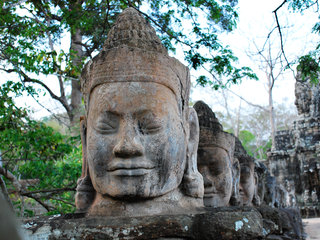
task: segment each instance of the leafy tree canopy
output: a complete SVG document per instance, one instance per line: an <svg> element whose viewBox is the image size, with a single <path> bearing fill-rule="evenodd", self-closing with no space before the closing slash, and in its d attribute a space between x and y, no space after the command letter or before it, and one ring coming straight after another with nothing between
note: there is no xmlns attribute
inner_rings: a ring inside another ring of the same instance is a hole
<svg viewBox="0 0 320 240"><path fill-rule="evenodd" d="M0 178L2 174L8 187L7 194L3 186L3 181L1 177L1 191L10 196L17 208L22 209L21 215L29 214L33 214L29 208L25 207L23 199L26 197L30 203L38 202L50 213L65 212L74 210L73 197L77 178L78 178L81 171L81 151L79 147L74 147L74 143L77 139L64 136L41 122L30 119L27 110L16 106L13 100L14 97L21 96L23 92L27 92L31 94L37 94L32 87L27 87L20 83L16 83L9 81L0 86L0 157L1 161L0 168ZM36 180L31 183L28 183L29 180Z"/></svg>
<svg viewBox="0 0 320 240"><path fill-rule="evenodd" d="M239 79L246 77L257 78L248 67L237 67L237 58L230 49L219 41L219 33L232 31L236 26L238 15L236 10L237 0L156 0L152 1L148 0L121 1L107 0L74 0L70 1L62 0L7 0L0 2L0 58L1 70L11 73L16 71L21 77L23 82L37 84L44 88L51 96L62 104L72 122L76 114L74 112L81 103L81 96L78 78L85 61L101 49L110 28L118 14L127 7L135 7L156 28L157 32L163 43L170 51L174 51L179 43L183 46L185 58L192 68L197 69L203 67L211 77L201 76L196 80L202 85L209 84L216 88L232 83L236 83ZM43 76L53 75L57 78L60 89L60 95L53 92L43 80ZM66 96L65 87L68 82L72 82L71 100ZM225 77L225 81L221 81L221 75Z"/></svg>
<svg viewBox="0 0 320 240"><path fill-rule="evenodd" d="M320 41L317 46L314 50L309 52L307 55L301 56L298 60L298 65L297 69L301 74L303 80L306 80L306 78L310 78L311 82L315 84L319 82L320 62ZM318 13L319 13L319 4L318 0L284 0L277 10L275 12L282 7L286 5L291 10L302 13L308 9L312 9ZM311 32L315 33L320 34L320 22L316 22ZM278 25L280 33L282 28ZM320 14L319 17L320 20Z"/></svg>

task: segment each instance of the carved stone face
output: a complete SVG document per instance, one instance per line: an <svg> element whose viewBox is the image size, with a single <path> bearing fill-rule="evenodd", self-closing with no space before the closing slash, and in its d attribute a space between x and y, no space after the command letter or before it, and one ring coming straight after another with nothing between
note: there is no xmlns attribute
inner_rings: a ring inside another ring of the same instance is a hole
<svg viewBox="0 0 320 240"><path fill-rule="evenodd" d="M98 193L116 198L147 198L161 196L178 187L182 179L186 162L186 137L184 132L182 119L180 114L175 96L170 89L160 84L147 82L141 83L137 82L117 83L99 84L91 94L88 116L87 131L87 157L93 186Z"/></svg>
<svg viewBox="0 0 320 240"><path fill-rule="evenodd" d="M252 204L252 200L254 195L256 186L256 182L254 170L254 164L249 164L243 163L245 164L241 164L240 182L239 186L240 200L243 206L249 206Z"/></svg>
<svg viewBox="0 0 320 240"><path fill-rule="evenodd" d="M229 202L231 196L232 190L232 176L231 161L227 151L221 148L212 146L210 147L200 147L198 150L198 171L202 174L204 181L204 206L212 206L216 207L221 206L227 206Z"/></svg>

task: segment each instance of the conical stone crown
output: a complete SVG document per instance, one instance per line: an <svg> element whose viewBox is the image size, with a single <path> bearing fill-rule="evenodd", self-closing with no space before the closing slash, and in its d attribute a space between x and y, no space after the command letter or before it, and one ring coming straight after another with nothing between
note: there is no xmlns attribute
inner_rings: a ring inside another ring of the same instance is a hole
<svg viewBox="0 0 320 240"><path fill-rule="evenodd" d="M214 113L208 105L202 101L195 102L194 108L197 113L199 121L200 132L199 137L199 148L204 147L212 146L221 148L226 150L232 159L234 148L234 143L235 139L233 135L223 131L223 128L219 121L216 117Z"/></svg>
<svg viewBox="0 0 320 240"><path fill-rule="evenodd" d="M131 47L138 48L149 51L154 51L160 53L167 54L167 50L162 44L160 40L155 31L149 23L136 9L132 8L127 8L119 15L114 25L108 33L108 37L104 45L104 50L115 48L124 45Z"/></svg>
<svg viewBox="0 0 320 240"><path fill-rule="evenodd" d="M206 128L212 131L213 132L221 131L223 130L222 126L219 122L214 113L208 105L202 101L197 101L194 106L194 108L196 111L198 116L200 129L201 128Z"/></svg>

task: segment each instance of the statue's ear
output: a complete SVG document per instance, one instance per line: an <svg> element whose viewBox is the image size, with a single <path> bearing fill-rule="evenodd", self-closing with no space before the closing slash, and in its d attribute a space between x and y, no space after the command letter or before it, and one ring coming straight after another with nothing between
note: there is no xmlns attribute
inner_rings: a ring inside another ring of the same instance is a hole
<svg viewBox="0 0 320 240"><path fill-rule="evenodd" d="M199 198L203 197L204 190L203 179L202 175L198 172L197 165L197 154L199 139L199 126L197 114L194 109L190 107L189 110L188 122L189 124L189 136L187 146L186 168L183 179L183 184L186 194L193 197Z"/></svg>
<svg viewBox="0 0 320 240"><path fill-rule="evenodd" d="M258 193L258 188L259 178L257 172L254 172L254 183L255 185L253 198L252 202L254 204L252 205L259 206L261 205L261 201L259 196Z"/></svg>
<svg viewBox="0 0 320 240"><path fill-rule="evenodd" d="M257 186L259 182L259 178L257 172L254 172L254 174L255 186Z"/></svg>
<svg viewBox="0 0 320 240"><path fill-rule="evenodd" d="M241 205L240 204L239 188L240 178L240 164L238 159L236 158L233 159L232 170L232 177L233 181L232 188L232 193L230 201L230 205L235 206Z"/></svg>
<svg viewBox="0 0 320 240"><path fill-rule="evenodd" d="M80 119L80 130L82 146L82 170L81 177L78 179L76 191L75 200L77 212L86 212L91 205L94 199L95 195L95 191L92 185L91 179L89 173L89 169L87 161L87 148L86 135L87 129L86 120L85 116L81 116Z"/></svg>
<svg viewBox="0 0 320 240"><path fill-rule="evenodd" d="M82 171L81 178L85 177L88 173L87 156L87 140L86 136L87 132L87 121L85 116L81 116L80 119L80 132L82 147Z"/></svg>

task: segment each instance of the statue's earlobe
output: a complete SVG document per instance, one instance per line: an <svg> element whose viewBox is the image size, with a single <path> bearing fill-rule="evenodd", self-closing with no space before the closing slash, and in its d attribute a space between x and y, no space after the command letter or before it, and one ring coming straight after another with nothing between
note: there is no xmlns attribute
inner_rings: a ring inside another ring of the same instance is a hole
<svg viewBox="0 0 320 240"><path fill-rule="evenodd" d="M236 206L240 205L239 189L240 177L240 165L239 160L235 158L234 160L233 158L232 171L232 178L233 182L232 187L232 194L230 200L230 205L232 206Z"/></svg>
<svg viewBox="0 0 320 240"><path fill-rule="evenodd" d="M254 204L252 205L259 206L261 205L261 201L259 196L258 193L258 182L259 184L258 180L259 181L258 175L255 171L254 174L255 186L253 198L252 203Z"/></svg>
<svg viewBox="0 0 320 240"><path fill-rule="evenodd" d="M192 197L201 198L203 197L204 191L203 179L202 175L198 172L197 165L197 154L199 139L199 126L197 114L194 109L190 107L189 110L189 115L188 119L189 125L189 137L187 147L187 155L186 168L183 179L183 184L185 191L186 195L188 195Z"/></svg>
<svg viewBox="0 0 320 240"><path fill-rule="evenodd" d="M80 178L78 179L77 184L75 199L75 201L77 212L86 212L91 205L94 199L95 195L95 191L92 185L91 179L89 173L89 169L87 161L87 157L86 132L87 131L86 124L86 120L85 116L81 116L80 119L80 128L82 147L82 173Z"/></svg>

